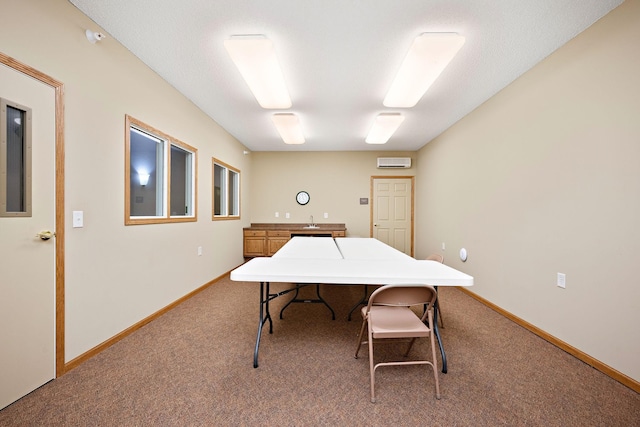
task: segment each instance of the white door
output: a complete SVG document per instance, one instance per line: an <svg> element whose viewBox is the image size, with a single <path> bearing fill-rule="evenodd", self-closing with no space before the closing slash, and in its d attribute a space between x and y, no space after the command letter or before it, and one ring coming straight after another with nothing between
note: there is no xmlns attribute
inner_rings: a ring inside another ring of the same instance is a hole
<svg viewBox="0 0 640 427"><path fill-rule="evenodd" d="M31 216L0 217L0 409L6 406L55 377L55 237L44 241L36 235L45 230L54 232L55 218L55 89L4 65L0 64L0 98L31 109L32 114L31 187ZM28 126L19 119L11 118L15 124ZM6 135L1 139L6 145ZM13 127L12 132L19 132Z"/></svg>
<svg viewBox="0 0 640 427"><path fill-rule="evenodd" d="M391 178L373 177L372 182L373 193L372 220L372 236L377 239L413 257L413 178Z"/></svg>

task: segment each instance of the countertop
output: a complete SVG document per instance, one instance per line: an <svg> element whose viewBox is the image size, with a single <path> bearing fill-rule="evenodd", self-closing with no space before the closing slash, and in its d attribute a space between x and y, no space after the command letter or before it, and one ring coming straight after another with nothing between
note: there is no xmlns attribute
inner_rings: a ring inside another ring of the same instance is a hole
<svg viewBox="0 0 640 427"><path fill-rule="evenodd" d="M298 231L302 230L307 231L311 230L324 231L345 231L346 227L344 223L316 223L314 228L309 228L309 223L252 223L250 227L245 227L244 230L281 230Z"/></svg>

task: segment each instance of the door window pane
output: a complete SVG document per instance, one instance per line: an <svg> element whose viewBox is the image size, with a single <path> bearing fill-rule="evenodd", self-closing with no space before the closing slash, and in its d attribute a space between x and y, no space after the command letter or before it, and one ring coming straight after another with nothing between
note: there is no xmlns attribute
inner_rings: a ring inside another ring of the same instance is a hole
<svg viewBox="0 0 640 427"><path fill-rule="evenodd" d="M0 99L1 118L0 123L1 140L0 147L0 216L31 216L31 109L4 99Z"/></svg>

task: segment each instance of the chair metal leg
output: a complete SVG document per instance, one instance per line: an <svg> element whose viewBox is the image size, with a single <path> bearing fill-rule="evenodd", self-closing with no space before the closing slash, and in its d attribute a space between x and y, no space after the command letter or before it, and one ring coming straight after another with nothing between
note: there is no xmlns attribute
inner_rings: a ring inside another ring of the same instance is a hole
<svg viewBox="0 0 640 427"><path fill-rule="evenodd" d="M365 328L367 325L367 320L363 318L362 327L361 325L359 336L358 334L357 346L354 358L358 359L358 355L361 347L364 342L362 340Z"/></svg>
<svg viewBox="0 0 640 427"><path fill-rule="evenodd" d="M408 348L407 349L404 355L404 357L408 357L409 354L412 348L414 343L416 340L416 338L412 338L409 342Z"/></svg>
<svg viewBox="0 0 640 427"><path fill-rule="evenodd" d="M431 350L432 360L432 368L434 375L435 384L436 392L436 398L439 399L441 398L439 386L439 381L437 369L437 363L435 347L434 337L434 333L433 329L430 335ZM437 326L436 322L430 314L429 316L432 324L434 325L433 328L435 330ZM443 364L445 363L445 359L443 359Z"/></svg>
<svg viewBox="0 0 640 427"><path fill-rule="evenodd" d="M370 378L370 385L371 397L370 399L372 403L376 403L375 392L375 371L373 351L373 338L370 324L367 321L368 329L368 342L369 356Z"/></svg>

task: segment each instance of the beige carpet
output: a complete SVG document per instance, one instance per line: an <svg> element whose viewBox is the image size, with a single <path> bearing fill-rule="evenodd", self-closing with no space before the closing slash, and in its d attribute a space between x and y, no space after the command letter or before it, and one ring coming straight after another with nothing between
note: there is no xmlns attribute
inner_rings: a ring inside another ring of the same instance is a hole
<svg viewBox="0 0 640 427"><path fill-rule="evenodd" d="M640 426L640 395L506 319L455 288L439 288L446 326L441 330L449 362L449 373L440 375L442 400L435 400L433 380L424 366L380 368L377 378L377 404L370 403L367 352L364 348L359 359L354 359L355 342L361 319L358 313L350 323L346 319L349 309L361 295L362 287L322 286L323 294L336 311L337 319L332 322L329 311L320 304L292 304L279 320L279 310L288 297L277 298L272 304L274 333L263 332L258 370L252 367L257 326L259 293L257 284L231 282L227 277L63 376L0 411L0 426L314 426L318 425L399 426ZM393 355L394 349L380 345L381 355ZM412 352L426 351L424 343L415 346ZM284 283L271 288L286 289Z"/></svg>

